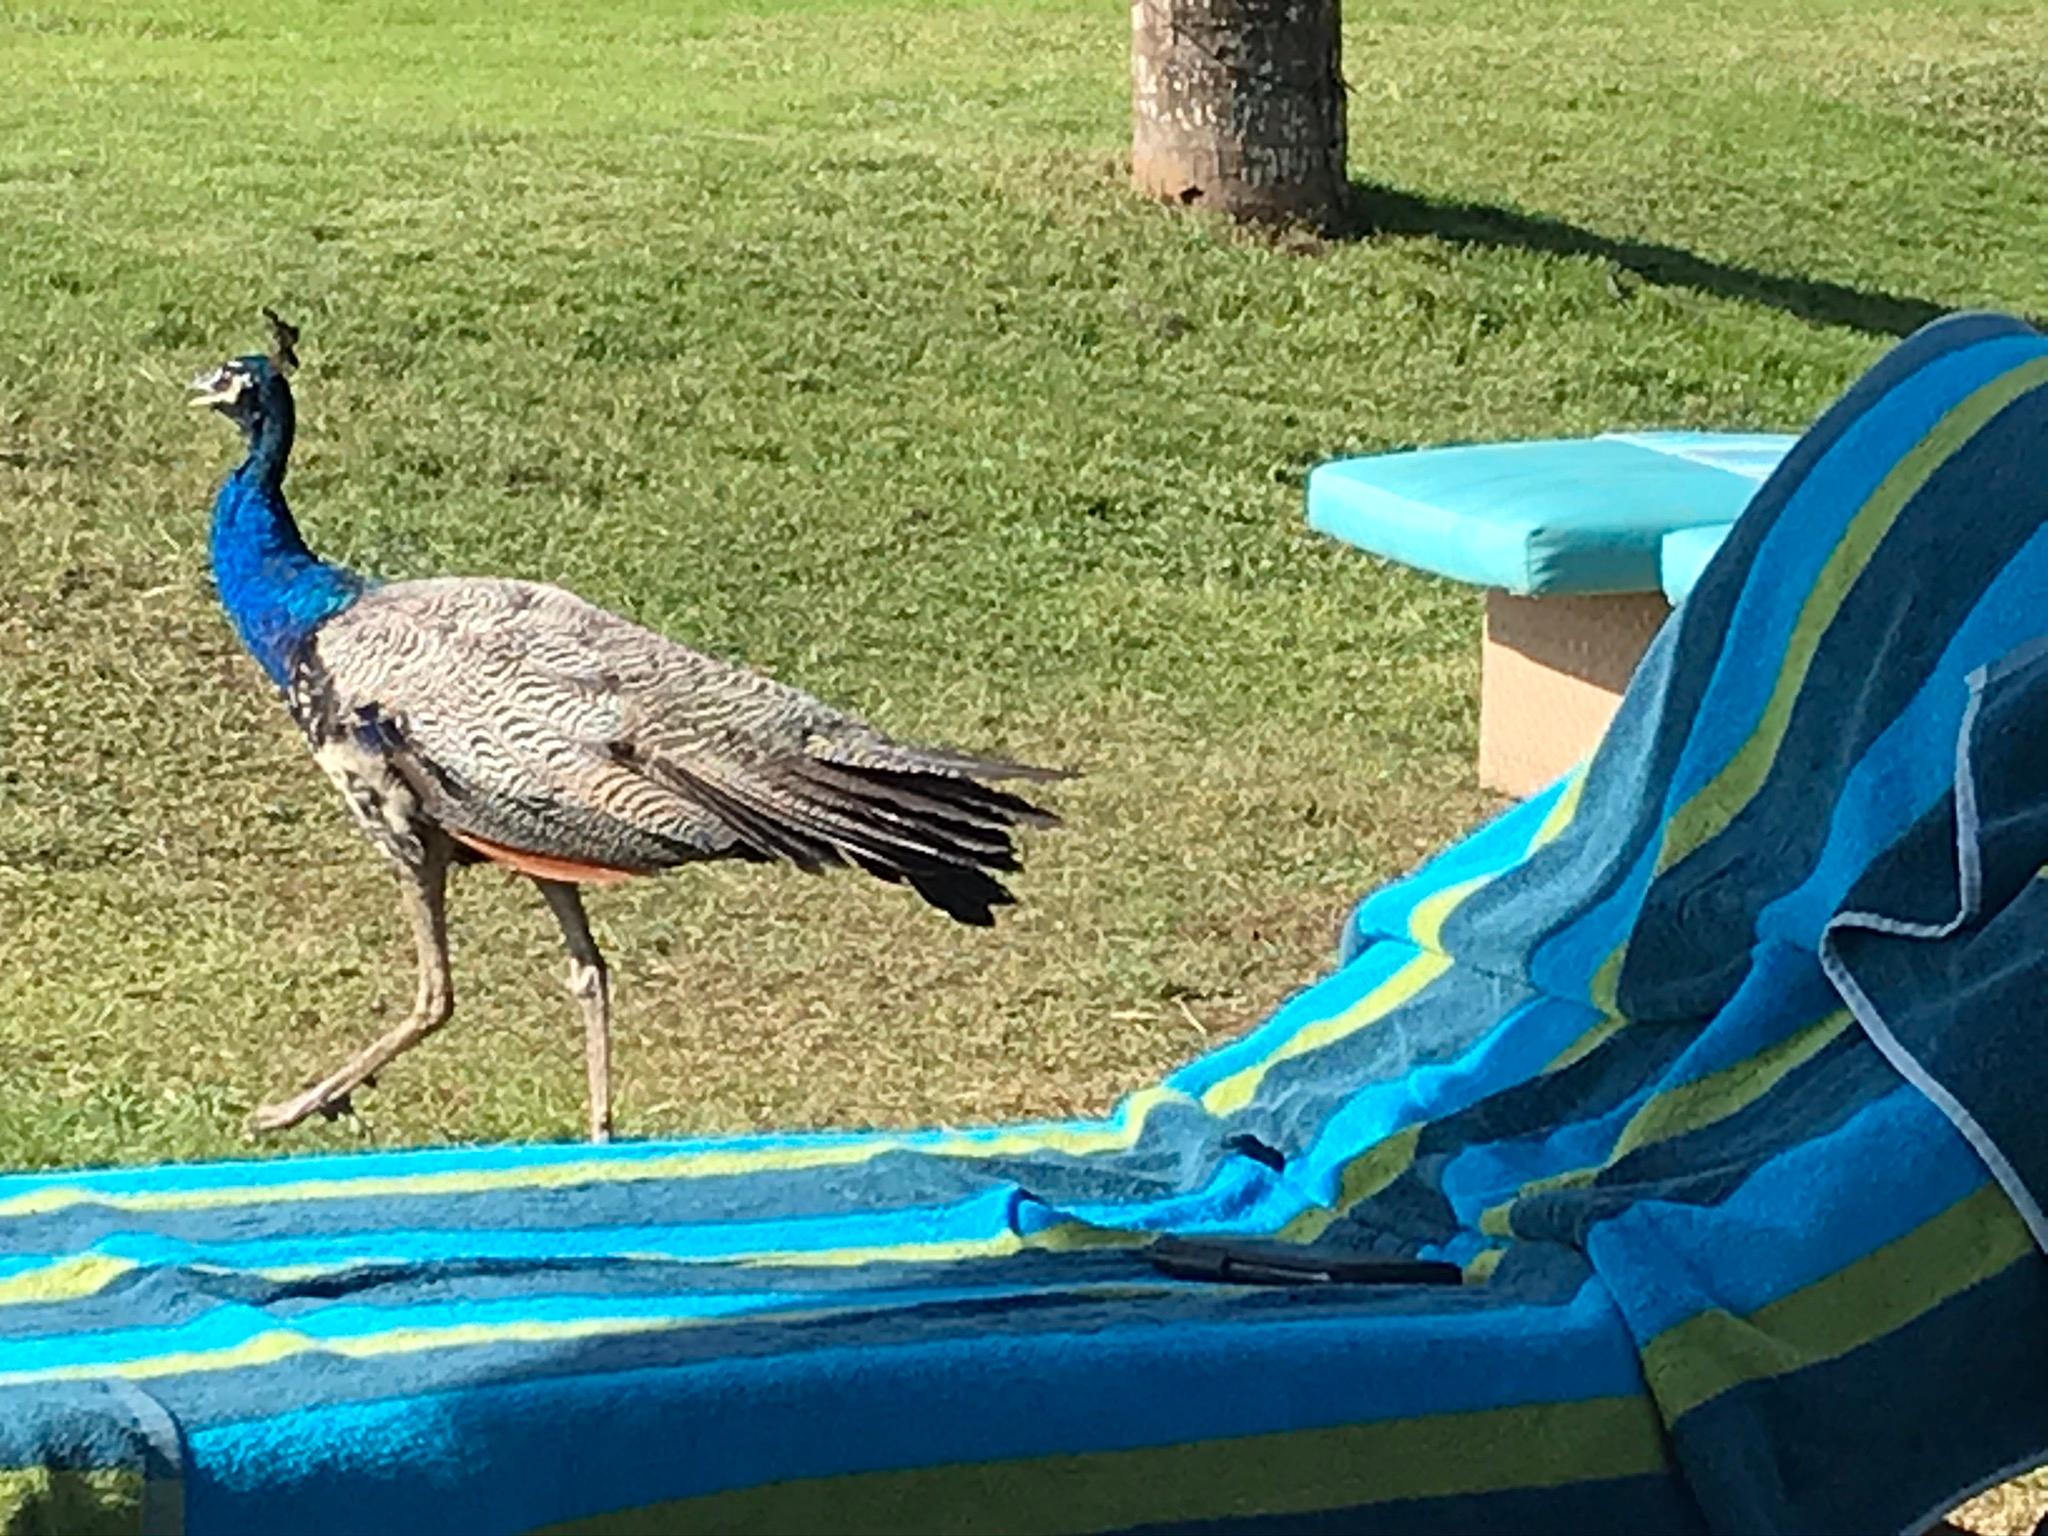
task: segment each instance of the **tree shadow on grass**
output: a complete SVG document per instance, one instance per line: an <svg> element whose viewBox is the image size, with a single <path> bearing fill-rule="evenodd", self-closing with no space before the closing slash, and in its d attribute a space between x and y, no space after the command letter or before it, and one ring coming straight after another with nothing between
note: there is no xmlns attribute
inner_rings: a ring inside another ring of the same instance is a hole
<svg viewBox="0 0 2048 1536"><path fill-rule="evenodd" d="M1353 183L1341 239L1359 239L1385 235L1430 237L1456 244L1600 259L1655 286L1686 288L1709 295L1764 305L1816 324L1847 327L1873 335L1905 336L1953 308L1927 299L1848 286L1824 280L1781 275L1714 260L1680 248L1647 241L1609 236L1557 219L1493 206L1439 199L1377 185Z"/></svg>

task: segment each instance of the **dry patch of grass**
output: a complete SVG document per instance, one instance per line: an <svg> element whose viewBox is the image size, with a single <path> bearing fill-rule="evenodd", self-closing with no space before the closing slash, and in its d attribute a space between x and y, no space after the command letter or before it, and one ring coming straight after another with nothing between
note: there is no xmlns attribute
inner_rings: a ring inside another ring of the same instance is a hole
<svg viewBox="0 0 2048 1536"><path fill-rule="evenodd" d="M1951 1525L1974 1536L2031 1536L2048 1518L2048 1472L2034 1472L1980 1495L1962 1505L1947 1518Z"/></svg>

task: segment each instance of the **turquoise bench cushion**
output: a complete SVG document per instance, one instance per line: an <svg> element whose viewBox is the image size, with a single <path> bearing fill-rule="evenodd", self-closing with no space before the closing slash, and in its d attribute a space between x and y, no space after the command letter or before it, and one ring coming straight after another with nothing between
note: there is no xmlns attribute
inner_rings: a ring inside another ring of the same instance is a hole
<svg viewBox="0 0 2048 1536"><path fill-rule="evenodd" d="M1721 524L1681 529L1666 535L1662 542L1660 561L1661 584L1666 596L1674 606L1685 599L1728 534L1731 525Z"/></svg>
<svg viewBox="0 0 2048 1536"><path fill-rule="evenodd" d="M1327 462L1310 472L1307 513L1312 527L1371 552L1454 579L1525 595L1657 591L1664 536L1679 529L1732 523L1796 439L1785 435L1663 431L1420 450Z"/></svg>

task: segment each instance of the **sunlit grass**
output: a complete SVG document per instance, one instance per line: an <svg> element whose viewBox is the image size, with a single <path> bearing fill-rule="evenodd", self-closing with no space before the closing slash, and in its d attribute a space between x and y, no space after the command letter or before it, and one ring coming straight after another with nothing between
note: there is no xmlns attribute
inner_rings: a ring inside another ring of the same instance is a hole
<svg viewBox="0 0 2048 1536"><path fill-rule="evenodd" d="M1116 4L485 5L105 4L0 9L0 1029L0 1167L237 1153L247 1110L387 1025L410 994L409 955L387 875L355 837L214 609L202 557L206 508L232 444L180 402L184 377L260 340L256 306L275 302L306 328L293 501L316 544L381 575L490 571L554 579L705 648L763 665L898 732L1085 767L1057 796L1068 830L1030 840L1019 909L991 934L960 931L895 889L745 869L686 873L595 901L619 980L621 1125L633 1135L1089 1112L1261 1014L1323 966L1348 901L1485 813L1472 779L1477 597L1315 540L1300 522L1305 468L1348 449L1646 424L1800 426L1890 338L1580 257L1405 234L1338 243L1249 237L1130 200L1120 184L1127 16ZM1530 3L1356 7L1348 40L1355 174L1429 199L1499 207L1760 272L1946 304L2048 309L2041 142L2048 22L2033 5L1855 6L1811 0L1671 7ZM527 889L485 872L459 882L456 1024L362 1097L364 1117L275 1146L573 1135L581 1123L579 1041L551 928Z"/></svg>

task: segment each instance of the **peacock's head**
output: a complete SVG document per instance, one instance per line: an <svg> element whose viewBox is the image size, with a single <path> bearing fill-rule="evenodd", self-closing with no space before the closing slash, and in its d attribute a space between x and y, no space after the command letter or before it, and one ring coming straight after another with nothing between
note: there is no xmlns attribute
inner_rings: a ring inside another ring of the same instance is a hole
<svg viewBox="0 0 2048 1536"><path fill-rule="evenodd" d="M217 409L253 437L270 415L288 415L292 407L286 377L297 364L295 345L299 332L267 308L263 312L274 330L275 349L271 355L253 354L234 358L192 380L190 404Z"/></svg>
<svg viewBox="0 0 2048 1536"><path fill-rule="evenodd" d="M191 405L216 409L248 430L261 423L266 396L274 396L279 376L270 359L258 354L231 359L215 369L200 375L191 382Z"/></svg>

